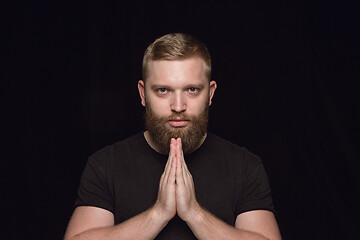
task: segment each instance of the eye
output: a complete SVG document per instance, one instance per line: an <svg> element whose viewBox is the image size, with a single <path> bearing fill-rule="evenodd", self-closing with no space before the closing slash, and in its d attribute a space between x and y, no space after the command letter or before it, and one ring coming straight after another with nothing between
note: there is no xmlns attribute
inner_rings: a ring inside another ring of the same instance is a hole
<svg viewBox="0 0 360 240"><path fill-rule="evenodd" d="M156 91L157 93L162 95L167 93L168 91L168 89L164 88L160 88L156 89Z"/></svg>
<svg viewBox="0 0 360 240"><path fill-rule="evenodd" d="M201 90L198 88L192 87L188 89L188 92L194 94L199 92Z"/></svg>

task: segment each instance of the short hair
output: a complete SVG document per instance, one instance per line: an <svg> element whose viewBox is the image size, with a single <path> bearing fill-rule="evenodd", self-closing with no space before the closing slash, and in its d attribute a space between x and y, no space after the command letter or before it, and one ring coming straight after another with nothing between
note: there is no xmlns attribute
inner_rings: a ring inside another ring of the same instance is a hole
<svg viewBox="0 0 360 240"><path fill-rule="evenodd" d="M143 80L145 81L147 77L147 69L149 61L162 60L181 60L190 58L194 57L198 57L204 61L206 66L206 76L210 82L211 74L211 58L208 50L206 46L199 40L192 36L188 34L182 33L171 33L163 36L157 39L147 47L144 54L142 66L142 72Z"/></svg>

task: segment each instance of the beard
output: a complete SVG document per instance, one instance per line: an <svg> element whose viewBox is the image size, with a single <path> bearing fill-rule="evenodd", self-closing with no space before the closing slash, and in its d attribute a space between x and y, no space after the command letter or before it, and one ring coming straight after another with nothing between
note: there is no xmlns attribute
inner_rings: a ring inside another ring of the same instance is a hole
<svg viewBox="0 0 360 240"><path fill-rule="evenodd" d="M161 153L168 154L170 150L170 146L171 138L181 138L182 148L184 154L189 154L196 150L200 145L207 131L208 115L209 108L208 103L205 107L198 115L187 115L183 112L179 113L173 113L167 117L161 117L157 116L148 105L146 105L145 122L145 126L148 131L150 136L157 148ZM188 124L183 127L173 127L168 124L168 121L179 117L183 119L189 120Z"/></svg>

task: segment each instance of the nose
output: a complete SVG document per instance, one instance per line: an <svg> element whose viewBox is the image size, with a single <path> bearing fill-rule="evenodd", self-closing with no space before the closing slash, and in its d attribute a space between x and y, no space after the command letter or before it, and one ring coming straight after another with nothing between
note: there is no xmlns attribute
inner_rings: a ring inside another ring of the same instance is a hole
<svg viewBox="0 0 360 240"><path fill-rule="evenodd" d="M186 109L186 105L184 96L180 93L176 92L173 96L171 105L170 106L172 111L177 112L177 113L184 112Z"/></svg>

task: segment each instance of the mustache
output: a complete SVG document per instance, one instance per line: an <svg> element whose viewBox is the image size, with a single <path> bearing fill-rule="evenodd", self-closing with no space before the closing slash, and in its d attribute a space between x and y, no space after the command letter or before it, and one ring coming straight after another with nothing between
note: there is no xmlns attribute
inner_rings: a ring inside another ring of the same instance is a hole
<svg viewBox="0 0 360 240"><path fill-rule="evenodd" d="M172 113L168 118L167 116L167 120L171 121L174 120L180 120L178 119L185 120L190 120L191 118L191 117L182 112L180 113Z"/></svg>

